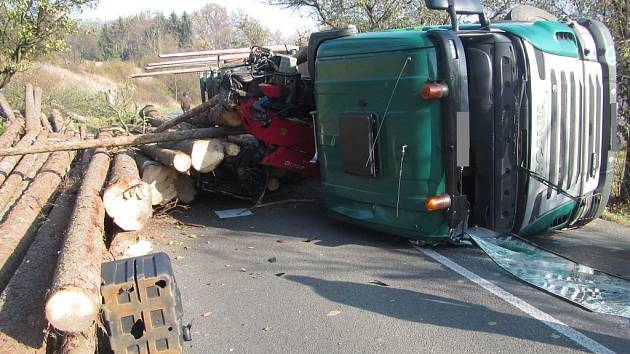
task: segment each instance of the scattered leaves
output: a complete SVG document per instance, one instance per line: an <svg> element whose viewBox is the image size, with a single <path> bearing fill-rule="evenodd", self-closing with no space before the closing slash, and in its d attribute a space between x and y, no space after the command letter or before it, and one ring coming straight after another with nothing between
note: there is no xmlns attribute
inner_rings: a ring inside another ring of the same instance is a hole
<svg viewBox="0 0 630 354"><path fill-rule="evenodd" d="M190 234L192 235L187 236L192 239L196 239L198 237L194 234Z"/></svg>
<svg viewBox="0 0 630 354"><path fill-rule="evenodd" d="M271 326L267 326L262 329L264 331L271 331L272 329L272 327Z"/></svg>
<svg viewBox="0 0 630 354"><path fill-rule="evenodd" d="M247 269L245 268L240 268L240 271L243 272L247 272Z"/></svg>

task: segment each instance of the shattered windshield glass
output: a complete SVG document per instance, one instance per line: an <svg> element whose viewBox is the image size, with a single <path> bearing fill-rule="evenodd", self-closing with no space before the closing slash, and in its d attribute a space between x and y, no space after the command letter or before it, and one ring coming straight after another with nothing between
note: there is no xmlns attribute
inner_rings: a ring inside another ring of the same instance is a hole
<svg viewBox="0 0 630 354"><path fill-rule="evenodd" d="M482 232L473 231L468 233L478 246L483 250L502 268L518 278L534 286L570 301L591 311L630 318L630 281L607 274L564 258L555 254L536 247L515 236L507 236L485 237Z"/></svg>

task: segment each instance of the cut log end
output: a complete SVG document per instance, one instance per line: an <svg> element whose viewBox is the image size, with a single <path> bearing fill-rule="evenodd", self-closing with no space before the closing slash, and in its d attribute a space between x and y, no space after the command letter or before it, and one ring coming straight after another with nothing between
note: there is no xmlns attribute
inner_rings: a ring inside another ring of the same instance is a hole
<svg viewBox="0 0 630 354"><path fill-rule="evenodd" d="M91 326L95 319L99 310L99 306L94 300L93 296L78 288L68 288L57 292L47 301L45 310L48 321L57 329L65 332L74 333L79 332Z"/></svg>
<svg viewBox="0 0 630 354"><path fill-rule="evenodd" d="M136 181L125 181L121 179L107 188L103 195L103 203L106 211L117 225L127 231L140 230L152 216L151 188L147 183Z"/></svg>
<svg viewBox="0 0 630 354"><path fill-rule="evenodd" d="M192 165L191 157L186 154L182 153L179 153L173 157L173 167L178 171L184 173L190 170L190 169Z"/></svg>
<svg viewBox="0 0 630 354"><path fill-rule="evenodd" d="M278 190L280 187L280 182L279 178L275 177L269 177L267 184L267 188L270 192L274 192Z"/></svg>
<svg viewBox="0 0 630 354"><path fill-rule="evenodd" d="M222 161L224 157L223 146L219 140L213 139L207 140L198 140L194 142L191 154L192 165L194 169L202 173L207 173L213 171Z"/></svg>
<svg viewBox="0 0 630 354"><path fill-rule="evenodd" d="M240 146L234 143L224 143L225 154L226 154L229 156L237 156L240 152Z"/></svg>

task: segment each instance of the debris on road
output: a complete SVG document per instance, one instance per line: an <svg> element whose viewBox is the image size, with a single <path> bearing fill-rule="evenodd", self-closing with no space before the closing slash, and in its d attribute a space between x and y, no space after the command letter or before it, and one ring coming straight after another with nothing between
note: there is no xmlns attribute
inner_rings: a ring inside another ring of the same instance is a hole
<svg viewBox="0 0 630 354"><path fill-rule="evenodd" d="M333 317L338 315L342 312L337 310L332 310L327 313L328 318L329 317Z"/></svg>
<svg viewBox="0 0 630 354"><path fill-rule="evenodd" d="M220 219L224 219L240 217L248 216L253 215L253 211L252 213L251 210L243 208L240 208L236 209L231 209L225 210L215 211L215 213Z"/></svg>
<svg viewBox="0 0 630 354"><path fill-rule="evenodd" d="M275 256L270 258L267 260L269 263L275 263L277 262L277 258Z"/></svg>

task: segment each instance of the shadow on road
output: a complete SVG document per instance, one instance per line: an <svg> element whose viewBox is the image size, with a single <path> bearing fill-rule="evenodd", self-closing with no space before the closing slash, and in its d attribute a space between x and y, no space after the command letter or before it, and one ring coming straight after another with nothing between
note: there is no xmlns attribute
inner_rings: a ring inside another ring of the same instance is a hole
<svg viewBox="0 0 630 354"><path fill-rule="evenodd" d="M482 332L496 334L555 345L561 345L573 349L577 348L566 341L562 342L550 336L541 335L539 331L526 330L542 325L535 320L525 315L519 316L495 311L485 306L444 297L403 289L343 281L333 281L298 275L287 275L283 278L309 287L320 296L332 301L359 309L407 321L477 332ZM596 335L600 338L603 336L615 340L619 338L582 331L587 336ZM543 329L548 332L552 329Z"/></svg>

